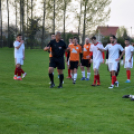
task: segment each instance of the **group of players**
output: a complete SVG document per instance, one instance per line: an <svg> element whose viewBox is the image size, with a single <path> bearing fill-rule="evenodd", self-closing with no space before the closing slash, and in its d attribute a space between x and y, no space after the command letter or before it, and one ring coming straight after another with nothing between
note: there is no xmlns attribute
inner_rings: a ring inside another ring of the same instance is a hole
<svg viewBox="0 0 134 134"><path fill-rule="evenodd" d="M94 76L94 80L92 85L90 86L99 86L101 85L100 81L100 77L99 70L101 63L104 63L105 55L105 50L107 53L106 59L107 57L106 63L108 66L108 71L110 72L111 80L111 85L108 87L111 89L115 87L119 87L119 82L117 81L117 77L119 70L120 63L119 62L122 58L125 53L124 61L122 59L121 64L124 62L124 68L126 68L127 78L126 83L130 83L130 79L131 73L130 69L133 67L133 53L134 49L130 42L129 38L125 39L125 45L126 45L124 49L121 45L117 43L117 38L113 35L110 36L110 43L106 45L105 49L101 43L97 41L95 36L91 38L91 42L89 38L85 38L85 45L82 46L78 44L78 40L77 37L71 38L69 39L69 43L68 48L65 43L61 37L61 33L59 32L52 36L52 39L44 50L50 52L49 71L49 76L51 83L50 88L51 88L55 87L54 80L54 68L58 67L57 68L58 73L60 82L58 88L62 88L62 84L64 79L63 70L64 68L65 70L64 53L66 56L66 61L68 68L68 78L70 78L73 80L73 84L75 84L76 83L78 66L80 66L82 72L82 76L81 80L86 80L87 82L90 78L91 73L90 72L91 63L93 64ZM87 77L85 77L85 72L84 67L88 68L87 69Z"/></svg>
<svg viewBox="0 0 134 134"><path fill-rule="evenodd" d="M56 32L56 34L51 36L51 40L52 39L44 49L45 51L49 51L49 61L49 76L51 83L50 88L51 88L55 87L54 80L54 69L57 68L59 80L59 84L58 88L62 88L64 77L63 71L65 68L65 64L64 57L66 54L66 61L68 69L68 78L72 79L74 84L76 83L78 66L80 66L82 74L82 76L81 80L84 80L89 81L91 73L90 72L91 63L93 64L94 76L94 80L92 85L90 86L99 86L101 85L100 80L100 76L99 69L101 64L104 63L105 58L105 54L104 51L106 51L106 63L108 66L108 71L110 72L111 80L111 85L108 87L111 89L115 87L119 87L119 82L117 81L117 77L119 72L120 64L119 60L120 61L124 54L124 62L122 59L121 63L126 69L127 78L126 83L130 83L131 72L131 68L133 68L133 55L134 49L132 45L131 46L129 38L125 39L125 45L126 45L124 49L121 45L117 43L117 38L113 35L110 36L110 43L106 45L105 49L101 43L97 41L95 36L91 38L91 40L88 38L85 39L85 43L83 46L78 44L78 40L77 37L71 38L69 39L69 43L68 47L61 37L61 33L60 32ZM22 80L27 74L22 69L23 62L25 58L25 49L24 42L22 39L22 35L18 34L14 43L14 51L15 65L14 80ZM87 77L85 77L85 71L84 67L88 68L87 69ZM23 74L22 78L21 79L21 74Z"/></svg>

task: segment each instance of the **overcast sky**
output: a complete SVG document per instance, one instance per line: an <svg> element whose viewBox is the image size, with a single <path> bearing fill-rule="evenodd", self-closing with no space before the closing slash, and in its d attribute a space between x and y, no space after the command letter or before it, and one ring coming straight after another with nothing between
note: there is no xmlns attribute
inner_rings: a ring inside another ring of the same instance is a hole
<svg viewBox="0 0 134 134"><path fill-rule="evenodd" d="M105 24L108 24L110 26L125 26L128 30L131 35L131 30L130 26L131 27L133 28L132 31L132 32L134 36L134 0L112 0L112 2L110 6L111 8L111 12L109 21Z"/></svg>

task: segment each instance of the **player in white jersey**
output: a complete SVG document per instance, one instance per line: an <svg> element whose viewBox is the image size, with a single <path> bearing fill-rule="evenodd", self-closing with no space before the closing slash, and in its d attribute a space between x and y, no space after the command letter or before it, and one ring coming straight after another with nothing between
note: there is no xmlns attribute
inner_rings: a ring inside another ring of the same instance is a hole
<svg viewBox="0 0 134 134"><path fill-rule="evenodd" d="M126 83L130 83L131 72L130 69L133 68L133 55L134 49L132 45L131 46L130 41L127 37L127 39L125 39L125 44L126 46L122 54L119 59L116 60L119 61L125 53L125 57L124 68L126 68L126 70L127 78Z"/></svg>
<svg viewBox="0 0 134 134"><path fill-rule="evenodd" d="M96 37L92 37L91 39L93 44L91 45L90 50L93 54L93 63L94 77L94 83L91 85L94 86L100 86L100 81L99 68L101 63L103 63L104 59L103 53L97 49L99 48L100 49L104 49L103 45L101 43L97 42ZM97 81L97 85L96 84Z"/></svg>
<svg viewBox="0 0 134 134"><path fill-rule="evenodd" d="M23 74L22 78L23 78L27 75L26 74L22 69L21 67L24 63L25 55L25 50L24 41L22 39L22 35L20 34L18 34L16 40L13 45L14 45L14 51L15 65L16 65L14 75L14 80L23 80L21 78L21 74Z"/></svg>
<svg viewBox="0 0 134 134"><path fill-rule="evenodd" d="M116 37L113 35L110 36L110 42L112 43L107 44L105 48L103 49L98 48L98 50L103 51L107 51L108 49L109 53L108 65L109 71L110 71L112 75L112 79L111 86L108 88L112 89L113 88L115 83L117 80L116 76L116 72L118 67L118 61L115 60L119 58L119 51L123 52L122 51L124 50L122 46L121 45L114 42L114 41ZM120 86L119 85L119 83L116 83L116 87Z"/></svg>

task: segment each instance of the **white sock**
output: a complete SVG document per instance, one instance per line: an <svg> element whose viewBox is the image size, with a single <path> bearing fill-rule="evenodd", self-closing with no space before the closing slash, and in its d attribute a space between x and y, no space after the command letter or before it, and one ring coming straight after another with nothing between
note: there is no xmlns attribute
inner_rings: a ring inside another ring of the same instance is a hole
<svg viewBox="0 0 134 134"><path fill-rule="evenodd" d="M14 77L17 77L17 75L14 75Z"/></svg>
<svg viewBox="0 0 134 134"><path fill-rule="evenodd" d="M87 77L89 80L91 73L90 72L87 72Z"/></svg>
<svg viewBox="0 0 134 134"><path fill-rule="evenodd" d="M77 73L75 73L74 75L74 79L76 82L77 77Z"/></svg>
<svg viewBox="0 0 134 134"><path fill-rule="evenodd" d="M82 77L86 78L85 77L85 71L82 71Z"/></svg>
<svg viewBox="0 0 134 134"><path fill-rule="evenodd" d="M73 80L74 78L74 74L71 73L71 76Z"/></svg>
<svg viewBox="0 0 134 134"><path fill-rule="evenodd" d="M19 76L16 78L21 78L21 76Z"/></svg>

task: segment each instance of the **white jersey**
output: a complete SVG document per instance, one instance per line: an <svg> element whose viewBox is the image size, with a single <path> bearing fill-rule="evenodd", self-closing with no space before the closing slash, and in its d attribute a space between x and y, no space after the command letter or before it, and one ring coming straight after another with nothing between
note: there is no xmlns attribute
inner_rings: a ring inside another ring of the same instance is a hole
<svg viewBox="0 0 134 134"><path fill-rule="evenodd" d="M23 43L19 49L15 48L17 47L21 44L19 43L21 42L15 41L13 45L14 45L14 58L23 58L24 57L23 52L25 48L24 44Z"/></svg>
<svg viewBox="0 0 134 134"><path fill-rule="evenodd" d="M119 57L119 51L123 51L124 50L122 46L120 44L116 44L112 45L113 44L108 44L107 46L106 44L105 50L107 51L108 49L109 55L108 62L115 62L117 58L118 60Z"/></svg>
<svg viewBox="0 0 134 134"><path fill-rule="evenodd" d="M127 46L125 48L125 62L128 62L130 60L131 56L131 54L134 50L133 46L131 45ZM133 58L132 57L132 59L133 59Z"/></svg>
<svg viewBox="0 0 134 134"><path fill-rule="evenodd" d="M90 51L93 52L93 61L102 62L103 62L103 56L101 51L97 49L99 48L104 49L103 45L99 43L98 43L95 45L92 44L90 48Z"/></svg>

